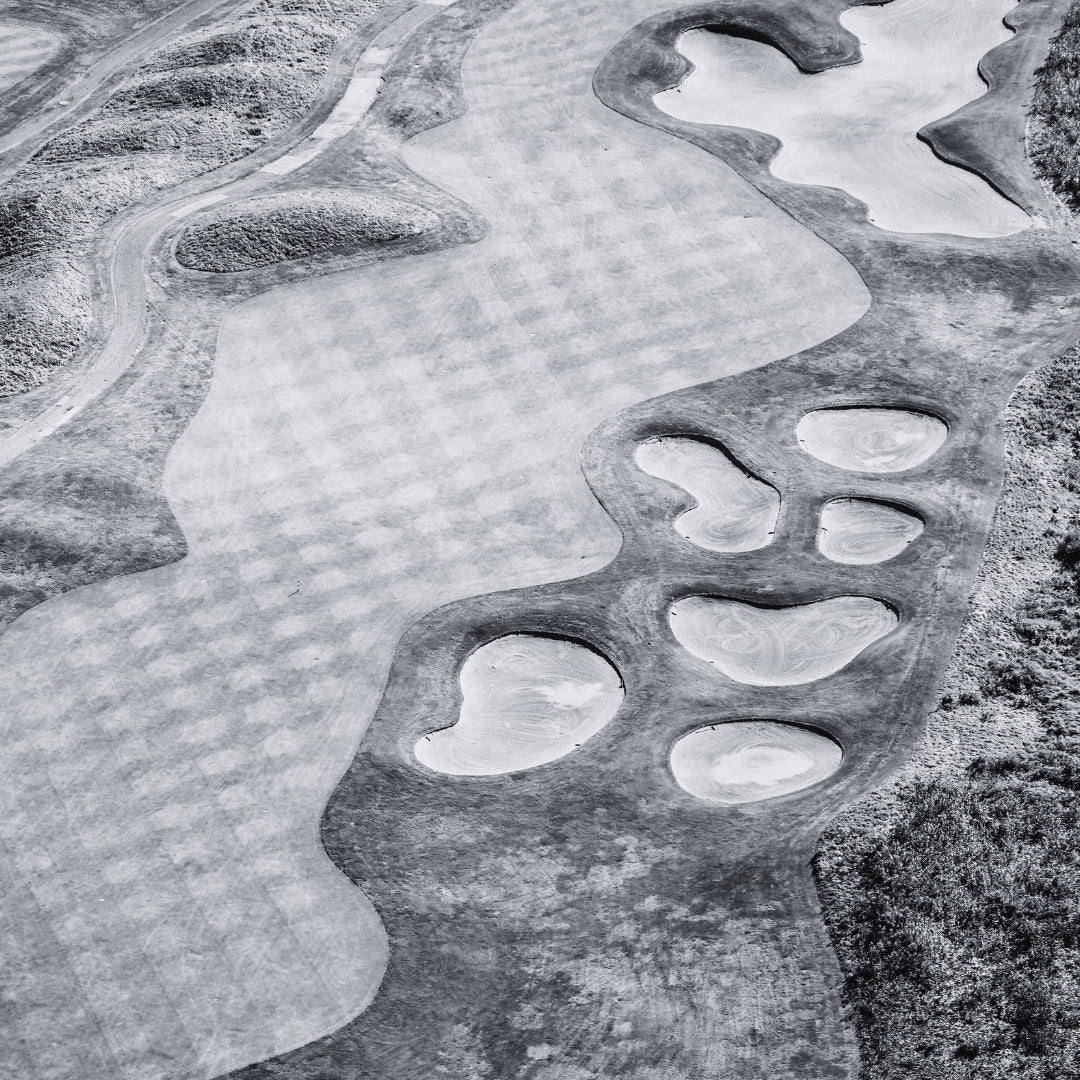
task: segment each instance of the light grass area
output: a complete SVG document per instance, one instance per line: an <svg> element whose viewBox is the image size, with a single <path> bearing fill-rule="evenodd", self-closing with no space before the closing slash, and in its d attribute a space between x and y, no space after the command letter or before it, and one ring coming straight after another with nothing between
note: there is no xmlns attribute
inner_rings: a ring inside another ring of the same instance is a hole
<svg viewBox="0 0 1080 1080"><path fill-rule="evenodd" d="M30 390L92 346L93 319L86 264L95 238L112 217L139 200L251 153L303 116L316 100L334 47L387 0L267 0L251 12L154 52L93 116L50 141L19 171L0 196L0 397Z"/></svg>

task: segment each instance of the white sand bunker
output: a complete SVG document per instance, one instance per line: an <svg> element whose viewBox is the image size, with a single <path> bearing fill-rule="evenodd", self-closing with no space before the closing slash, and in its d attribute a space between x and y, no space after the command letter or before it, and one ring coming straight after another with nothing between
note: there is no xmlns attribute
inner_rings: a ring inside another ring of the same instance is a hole
<svg viewBox="0 0 1080 1080"><path fill-rule="evenodd" d="M641 445L635 455L636 462L645 472L678 485L696 499L698 505L680 515L672 525L683 536L700 547L717 552L740 552L759 548L771 543L780 509L780 495L774 488L749 474L720 449L698 439L680 436L653 439Z"/></svg>
<svg viewBox="0 0 1080 1080"><path fill-rule="evenodd" d="M60 44L60 39L56 34L25 25L0 23L0 92L5 91L41 67L56 51Z"/></svg>
<svg viewBox="0 0 1080 1080"><path fill-rule="evenodd" d="M610 722L625 696L621 680L613 665L589 648L565 640L529 634L513 634L480 647L465 660L460 677L463 699L459 720L455 725L423 736L415 746L416 757L427 769L456 775L491 775L533 768L564 757Z"/></svg>
<svg viewBox="0 0 1080 1080"><path fill-rule="evenodd" d="M860 596L843 596L804 605L773 609L721 598L690 596L674 603L669 617L674 636L690 653L711 664L735 682L759 686L799 685L824 678L842 669L869 645L891 631L899 622L895 611L879 600Z"/></svg>
<svg viewBox="0 0 1080 1080"><path fill-rule="evenodd" d="M831 501L822 509L818 537L819 548L827 558L840 563L855 565L864 565L882 562L897 556L924 531L924 523L917 516L885 503L866 499L846 498Z"/></svg>
<svg viewBox="0 0 1080 1080"><path fill-rule="evenodd" d="M776 177L792 182L842 188L868 205L870 220L881 228L902 232L936 232L979 237L1007 236L1029 226L1028 216L975 174L940 161L915 135L920 128L946 116L987 91L976 70L980 57L1011 36L1001 19L1016 0L969 0L945 4L932 0L894 0L886 5L849 8L840 21L862 41L862 63L803 75L782 52L763 43L703 29L690 30L679 39L678 48L696 67L680 86L655 96L657 106L672 116L693 122L749 128L771 134L784 144L771 168Z"/></svg>
<svg viewBox="0 0 1080 1080"><path fill-rule="evenodd" d="M836 408L813 411L802 417L797 426L797 439L806 452L830 465L850 471L892 473L907 470L925 462L942 446L948 433L947 426L939 418L923 413L900 409L880 408Z"/></svg>
<svg viewBox="0 0 1080 1080"><path fill-rule="evenodd" d="M720 724L691 731L678 741L671 752L671 769L679 785L692 795L705 801L727 804L754 802L798 791L820 782L838 769L843 757L841 747L828 737L795 725L772 721L739 721Z"/></svg>

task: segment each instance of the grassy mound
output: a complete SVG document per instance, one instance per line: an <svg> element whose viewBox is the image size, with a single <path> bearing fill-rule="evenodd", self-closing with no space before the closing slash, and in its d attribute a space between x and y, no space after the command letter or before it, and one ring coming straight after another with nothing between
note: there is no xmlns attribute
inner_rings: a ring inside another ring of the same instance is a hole
<svg viewBox="0 0 1080 1080"><path fill-rule="evenodd" d="M86 266L97 235L116 214L147 197L255 151L306 114L318 96L333 51L345 37L386 4L387 0L265 0L240 16L195 33L150 55L94 115L52 139L16 174L0 200L0 397L23 392L46 380L57 369L78 359L90 348L93 316Z"/></svg>
<svg viewBox="0 0 1080 1080"><path fill-rule="evenodd" d="M1043 66L1038 70L1029 122L1028 151L1037 175L1049 184L1072 210L1080 212L1080 3L1074 3L1067 12L1060 30L1052 40L1049 54Z"/></svg>
<svg viewBox="0 0 1080 1080"><path fill-rule="evenodd" d="M183 231L177 244L176 257L183 266L202 271L233 272L262 267L321 253L378 244L433 228L438 220L435 214L413 204L382 196L357 194L345 191L310 191L267 196L217 210Z"/></svg>

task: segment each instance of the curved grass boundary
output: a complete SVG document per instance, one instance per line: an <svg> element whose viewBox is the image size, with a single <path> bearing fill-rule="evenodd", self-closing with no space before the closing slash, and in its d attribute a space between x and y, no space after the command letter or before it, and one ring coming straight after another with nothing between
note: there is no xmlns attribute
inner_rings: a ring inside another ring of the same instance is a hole
<svg viewBox="0 0 1080 1080"><path fill-rule="evenodd" d="M427 209L382 195L319 189L270 194L233 204L205 215L182 231L174 247L177 261L188 269L214 273L236 273L317 255L368 248L437 228L439 218Z"/></svg>
<svg viewBox="0 0 1080 1080"><path fill-rule="evenodd" d="M379 712L323 815L322 839L333 861L376 903L391 943L386 977L369 1010L338 1032L234 1075L250 1080L357 1075L386 1080L443 1068L456 1075L541 1076L549 1058L573 1076L692 1075L715 1068L716 1052L731 1077L841 1077L855 1074L831 985L835 965L823 936L806 864L826 820L899 767L910 754L963 616L996 496L1001 461L1000 410L1019 377L1080 335L1078 321L1062 318L1060 298L1072 289L1077 269L1067 242L1044 230L987 243L890 236L868 226L860 206L839 192L786 186L767 173L774 142L753 133L705 130L671 121L651 106L651 95L685 70L671 45L688 25L723 25L783 43L804 69L855 60L854 46L836 22L839 5L810 12L791 2L750 16L732 4L709 5L647 21L618 43L597 74L596 91L613 109L712 152L849 257L874 292L874 307L860 322L828 342L759 370L645 401L596 429L583 450L583 467L591 488L625 536L618 558L589 577L471 599L439 609L404 634ZM509 633L564 634L594 643L624 674L628 696L616 719L570 757L514 777L435 778L414 767L407 751L439 715L452 724L453 680L463 655L487 639ZM904 615L888 650L877 649L817 686L723 689L664 640L664 618L674 598L720 588L746 602L809 603L834 589L839 576L849 590L883 598ZM953 433L945 448L906 477L874 477L859 494L907 504L927 522L926 535L887 566L837 567L815 553L818 512L837 484L834 472L797 451L796 422L808 409L882 403L940 415ZM717 711L813 725L853 750L837 773L807 798L796 794L746 810L706 808L677 787L666 764L672 738L717 719ZM635 445L670 430L722 442L747 467L781 489L787 509L784 531L768 549L723 557L690 551L669 529L669 511L632 464ZM746 982L728 967L749 940L768 988L768 1030L740 1042L727 1019L745 1007ZM813 987L813 996L777 956L780 939ZM995 90L1016 106L1023 91L1017 80Z"/></svg>

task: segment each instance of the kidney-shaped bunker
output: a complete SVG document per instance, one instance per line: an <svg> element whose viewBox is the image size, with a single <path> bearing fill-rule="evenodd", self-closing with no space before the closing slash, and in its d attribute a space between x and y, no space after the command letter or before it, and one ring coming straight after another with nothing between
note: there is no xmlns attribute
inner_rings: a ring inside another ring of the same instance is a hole
<svg viewBox="0 0 1080 1080"><path fill-rule="evenodd" d="M735 804L758 801L799 791L819 782L838 770L842 759L841 747L827 736L793 724L760 720L727 722L690 731L675 744L670 757L671 769L679 785L693 796L709 802Z"/></svg>
<svg viewBox="0 0 1080 1080"><path fill-rule="evenodd" d="M778 518L781 500L777 490L749 473L723 450L700 439L684 436L669 436L649 440L638 447L634 459L643 471L680 486L696 500L697 506L679 515L672 526L689 541L708 550L720 552L741 552L763 547L771 542Z"/></svg>
<svg viewBox="0 0 1080 1080"><path fill-rule="evenodd" d="M434 771L457 775L491 775L533 768L564 757L610 722L625 696L618 672L604 657L586 646L563 639L531 634L513 634L497 639L477 649L465 660L460 677L463 699L457 724L425 735L415 745L415 755L422 765Z"/></svg>
<svg viewBox="0 0 1080 1080"><path fill-rule="evenodd" d="M845 407L816 410L803 416L797 427L798 442L806 452L832 466L851 471L891 473L907 470L925 462L939 449L945 440L948 430L944 422L936 416L907 409Z"/></svg>

